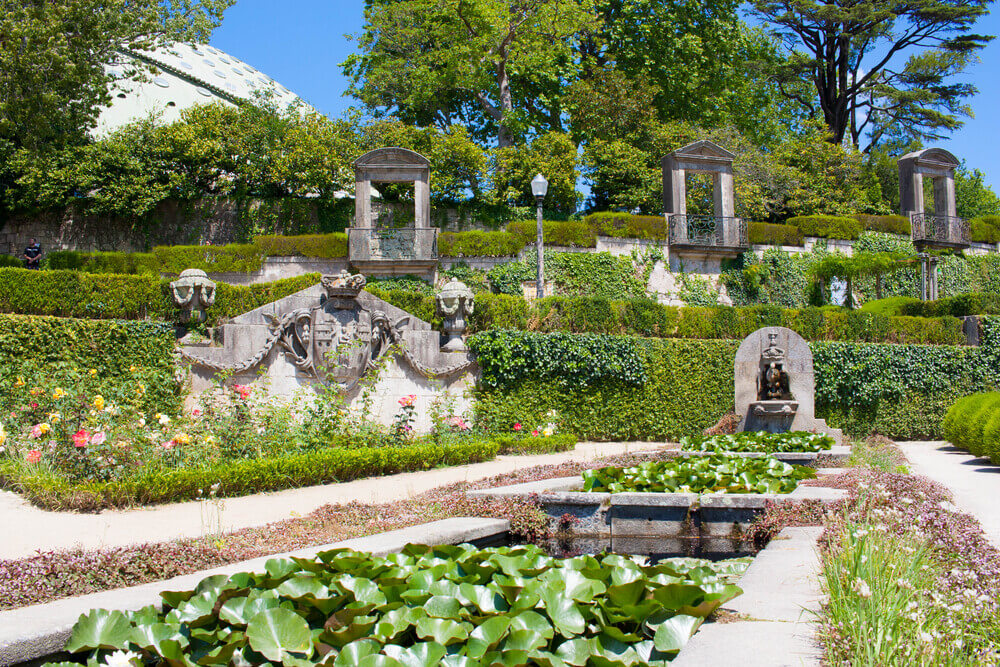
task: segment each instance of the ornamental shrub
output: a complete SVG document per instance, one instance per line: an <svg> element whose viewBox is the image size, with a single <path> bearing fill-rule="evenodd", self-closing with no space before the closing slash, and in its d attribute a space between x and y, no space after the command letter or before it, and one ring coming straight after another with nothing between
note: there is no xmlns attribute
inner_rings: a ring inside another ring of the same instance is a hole
<svg viewBox="0 0 1000 667"><path fill-rule="evenodd" d="M694 340L603 337L631 343L630 350L641 362L643 380L640 387L622 380L620 368L604 363L584 381L580 381L580 358L575 335L493 331L471 337L486 380L477 388L475 409L481 424L493 432L508 431L515 422L544 423L552 412L561 429L591 440L666 440L699 433L733 408L733 367L738 340ZM964 394L1000 387L1000 319L985 319L981 347L813 342L817 415L852 436L864 436L874 432L901 439L939 439L943 418L951 403Z"/></svg>
<svg viewBox="0 0 1000 667"><path fill-rule="evenodd" d="M500 257L517 255L526 244L525 239L521 236L505 231L484 231L475 230L459 232L442 232L438 239L438 247L440 256L445 257L477 256Z"/></svg>
<svg viewBox="0 0 1000 667"><path fill-rule="evenodd" d="M201 245L193 246L155 246L153 252L159 262L161 273L178 274L189 268L197 268L209 272L254 272L260 270L265 254L260 248L252 244L231 244L222 246Z"/></svg>
<svg viewBox="0 0 1000 667"><path fill-rule="evenodd" d="M180 387L176 378L173 357L175 338L173 326L165 323L61 318L18 315L0 315L0 407L4 407L4 399L14 394L11 389L20 377L29 386L54 384L70 391L86 376L92 387L109 401L128 402L138 401L144 411L176 412L180 405ZM119 396L123 378L143 378L145 390L141 395Z"/></svg>
<svg viewBox="0 0 1000 667"><path fill-rule="evenodd" d="M857 214L853 216L861 225L864 230L869 231L881 232L908 236L912 233L909 219L901 215L879 215Z"/></svg>
<svg viewBox="0 0 1000 667"><path fill-rule="evenodd" d="M18 258L4 254L0 254L0 268L8 267L23 268L24 266L24 261Z"/></svg>
<svg viewBox="0 0 1000 667"><path fill-rule="evenodd" d="M985 216L970 221L970 228L971 240L974 242L994 244L1000 242L1000 216ZM997 219L996 223L992 223L992 219Z"/></svg>
<svg viewBox="0 0 1000 667"><path fill-rule="evenodd" d="M1000 425L994 423L1000 412L1000 392L990 392L966 396L956 401L949 410L942 423L943 436L955 446L965 449L976 456L988 455L996 463L1000 450L996 449L997 442L995 438Z"/></svg>
<svg viewBox="0 0 1000 667"><path fill-rule="evenodd" d="M347 245L348 241L346 233L331 233L329 234L311 234L290 236L272 235L267 235L256 237L251 245L255 247L258 253L264 256L301 256L313 258L340 258L347 257Z"/></svg>
<svg viewBox="0 0 1000 667"><path fill-rule="evenodd" d="M73 251L60 250L48 253L45 262L46 268L56 270L61 269L81 271L89 273L134 274L149 274L158 275L160 270L159 260L153 253L97 252L88 253Z"/></svg>
<svg viewBox="0 0 1000 667"><path fill-rule="evenodd" d="M749 243L756 245L802 246L804 242L802 233L799 228L791 224L777 224L754 222L749 222L748 227Z"/></svg>
<svg viewBox="0 0 1000 667"><path fill-rule="evenodd" d="M853 240L859 238L862 232L862 225L857 219L839 216L823 215L811 215L788 218L787 224L797 226L803 235L817 237Z"/></svg>
<svg viewBox="0 0 1000 667"><path fill-rule="evenodd" d="M587 248L592 248L596 246L596 237L592 230L584 222L573 220L562 221L546 220L543 223L543 240L545 244L560 246L573 246ZM522 220L509 223L506 231L519 240L522 246L535 243L537 235L537 220Z"/></svg>
<svg viewBox="0 0 1000 667"><path fill-rule="evenodd" d="M865 303L861 306L860 311L879 315L894 316L906 315L915 316L923 316L920 298L905 296L894 296L886 298L869 301Z"/></svg>
<svg viewBox="0 0 1000 667"><path fill-rule="evenodd" d="M66 317L82 317L94 319L162 319L173 311L172 303L164 292L163 284L157 275L99 275L66 270L52 271L37 271L15 268L0 268L0 312L34 315L52 315Z"/></svg>
<svg viewBox="0 0 1000 667"><path fill-rule="evenodd" d="M597 235L612 237L647 239L653 240L665 239L667 235L666 216L646 216L615 212L598 212L586 216L582 221Z"/></svg>

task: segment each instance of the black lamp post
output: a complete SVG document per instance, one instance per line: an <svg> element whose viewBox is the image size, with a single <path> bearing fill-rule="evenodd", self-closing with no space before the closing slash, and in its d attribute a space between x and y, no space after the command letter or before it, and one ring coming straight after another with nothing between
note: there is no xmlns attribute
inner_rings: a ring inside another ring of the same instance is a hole
<svg viewBox="0 0 1000 667"><path fill-rule="evenodd" d="M531 190L536 200L537 218L537 232L536 245L537 255L536 298L540 299L544 297L544 282L543 237L543 223L542 202L547 192L548 182L539 172L531 182Z"/></svg>

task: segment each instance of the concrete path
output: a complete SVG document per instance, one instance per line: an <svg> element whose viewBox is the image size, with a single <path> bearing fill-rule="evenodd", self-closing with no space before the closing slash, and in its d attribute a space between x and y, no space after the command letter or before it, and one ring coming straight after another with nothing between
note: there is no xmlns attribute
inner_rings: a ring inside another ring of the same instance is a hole
<svg viewBox="0 0 1000 667"><path fill-rule="evenodd" d="M580 443L573 451L555 454L526 456L501 456L489 462L409 473L226 499L220 514L212 503L194 501L157 506L141 509L85 514L46 511L32 506L15 493L0 491L0 559L24 558L36 552L80 547L90 549L195 537L220 532L227 532L308 514L324 504L355 501L379 503L405 499L439 487L462 481L474 481L529 467L573 461L584 461L602 457L663 448L663 443Z"/></svg>
<svg viewBox="0 0 1000 667"><path fill-rule="evenodd" d="M823 529L819 527L790 527L782 530L753 561L738 583L745 592L722 607L740 616L731 622L716 622L703 624L672 664L677 667L704 667L712 665L738 665L742 667L776 667L817 666L821 664L822 650L815 640L815 618L820 609L821 588L819 579L820 565L816 543Z"/></svg>
<svg viewBox="0 0 1000 667"><path fill-rule="evenodd" d="M947 487L953 494L955 504L960 511L970 514L979 521L987 537L995 547L1000 548L1000 515L997 511L997 499L1000 495L1000 467L990 463L988 459L976 457L945 442L903 442L899 446L909 460L912 473L925 476Z"/></svg>

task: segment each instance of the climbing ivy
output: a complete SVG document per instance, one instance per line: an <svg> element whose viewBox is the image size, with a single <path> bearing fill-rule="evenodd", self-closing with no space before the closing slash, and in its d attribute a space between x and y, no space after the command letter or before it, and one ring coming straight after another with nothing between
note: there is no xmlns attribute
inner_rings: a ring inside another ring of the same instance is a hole
<svg viewBox="0 0 1000 667"><path fill-rule="evenodd" d="M624 299L645 296L645 282L641 280L642 267L637 267L630 256L615 256L605 252L595 253L565 253L546 251L544 257L545 280L554 284L557 293L563 295L595 296L616 299ZM512 262L499 265L489 271L488 276L494 291L504 294L522 295L522 282L535 280L537 271L537 257L531 253L524 261Z"/></svg>

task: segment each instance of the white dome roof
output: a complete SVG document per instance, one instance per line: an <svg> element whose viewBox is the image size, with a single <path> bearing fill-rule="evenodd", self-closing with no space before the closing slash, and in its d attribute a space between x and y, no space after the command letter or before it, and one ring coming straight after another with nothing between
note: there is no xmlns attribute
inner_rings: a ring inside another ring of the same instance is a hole
<svg viewBox="0 0 1000 667"><path fill-rule="evenodd" d="M279 108L302 101L299 97L271 78L248 64L212 46L176 43L153 51L120 51L120 62L108 66L108 70L117 77L123 76L132 62L155 66L155 73L143 72L148 81L121 80L111 84L112 104L100 114L94 135L103 136L126 124L158 111L163 122L169 123L179 119L182 110L196 105L217 102L232 104L251 99L256 91L272 94Z"/></svg>

